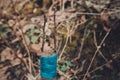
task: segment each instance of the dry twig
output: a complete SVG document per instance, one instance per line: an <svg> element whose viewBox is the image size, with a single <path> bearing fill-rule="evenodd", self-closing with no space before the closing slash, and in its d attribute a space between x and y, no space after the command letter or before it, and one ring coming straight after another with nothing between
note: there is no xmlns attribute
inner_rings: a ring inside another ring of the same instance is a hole
<svg viewBox="0 0 120 80"><path fill-rule="evenodd" d="M96 38L96 34L94 30L93 34L94 32L94 43L96 47L98 46ZM99 49L98 51L102 57L103 57L105 61L108 61Z"/></svg>
<svg viewBox="0 0 120 80"><path fill-rule="evenodd" d="M23 41L23 43L27 51L28 55L29 59L28 57L29 65L29 71L32 75L32 63L30 53L29 46L28 48L27 42L25 38L23 30L21 25L20 22L19 18L17 18L17 21L19 25L18 30L20 31Z"/></svg>
<svg viewBox="0 0 120 80"><path fill-rule="evenodd" d="M86 80L86 77L90 69L95 58L97 54L97 53L101 47L105 40L109 34L111 30L109 30L104 37L99 46L97 46L97 48L93 56L89 66L83 78L83 80Z"/></svg>

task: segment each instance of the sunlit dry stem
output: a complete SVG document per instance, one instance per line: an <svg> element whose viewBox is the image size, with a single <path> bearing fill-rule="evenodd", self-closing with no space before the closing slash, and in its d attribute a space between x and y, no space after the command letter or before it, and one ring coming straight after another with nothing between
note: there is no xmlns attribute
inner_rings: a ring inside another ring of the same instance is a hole
<svg viewBox="0 0 120 80"><path fill-rule="evenodd" d="M65 36L67 36L64 47L63 48L60 54L58 61L60 61L64 52L67 45L69 38L70 40L73 33L74 35L74 33L77 28L78 24L79 25L78 23L75 27L74 24L71 29L69 23L67 23L66 27L67 25L67 35Z"/></svg>
<svg viewBox="0 0 120 80"><path fill-rule="evenodd" d="M74 8L74 0L71 0L71 8Z"/></svg>
<svg viewBox="0 0 120 80"><path fill-rule="evenodd" d="M77 57L71 61L73 62L79 59L81 55L81 53L83 49L85 38L87 29L87 27L84 31L83 37L81 43L81 47L79 48L79 52Z"/></svg>
<svg viewBox="0 0 120 80"><path fill-rule="evenodd" d="M66 78L66 80L71 80L71 78L69 77L70 76L57 69L58 73Z"/></svg>
<svg viewBox="0 0 120 80"><path fill-rule="evenodd" d="M98 46L96 38L96 32L94 30L93 34L94 32L94 43L96 47ZM105 61L108 61L99 49L98 51L102 57L103 57Z"/></svg>
<svg viewBox="0 0 120 80"><path fill-rule="evenodd" d="M29 72L32 73L32 63L30 55L30 51L27 45L27 42L24 35L23 30L20 23L19 22L21 21L18 21L20 28L19 26L19 30L20 30L23 41L23 43L27 51L28 55L29 59L28 57L29 65Z"/></svg>
<svg viewBox="0 0 120 80"><path fill-rule="evenodd" d="M60 61L64 52L68 42L69 38L69 34L70 26L67 26L67 36L64 47L63 48L58 59L58 61Z"/></svg>
<svg viewBox="0 0 120 80"><path fill-rule="evenodd" d="M94 72L100 69L106 65L107 64L112 63L112 60L107 61L105 64L104 64L100 66L89 72L88 71L89 74ZM83 75L78 75L80 76L84 76L86 74L81 74Z"/></svg>
<svg viewBox="0 0 120 80"><path fill-rule="evenodd" d="M108 36L111 30L109 30L109 32L107 32L100 44L97 48L93 56L89 66L82 80L86 80L86 77L89 72L90 69L95 58L97 54L97 53L101 47L107 37Z"/></svg>

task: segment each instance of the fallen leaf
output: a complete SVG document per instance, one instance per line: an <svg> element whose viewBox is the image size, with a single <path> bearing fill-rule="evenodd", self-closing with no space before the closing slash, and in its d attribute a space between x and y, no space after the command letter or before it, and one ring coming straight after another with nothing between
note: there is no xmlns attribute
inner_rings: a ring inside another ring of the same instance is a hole
<svg viewBox="0 0 120 80"><path fill-rule="evenodd" d="M44 51L51 51L53 49L47 44L49 43L45 43L44 46Z"/></svg>
<svg viewBox="0 0 120 80"><path fill-rule="evenodd" d="M9 20L8 23L9 26L12 27L15 25L15 21L13 20Z"/></svg>
<svg viewBox="0 0 120 80"><path fill-rule="evenodd" d="M16 55L12 54L11 53L12 50L8 47L4 49L1 53L1 60L0 61L11 60L13 60L15 56Z"/></svg>
<svg viewBox="0 0 120 80"><path fill-rule="evenodd" d="M33 24L27 24L23 27L23 31L25 34L26 31L35 27L37 25Z"/></svg>
<svg viewBox="0 0 120 80"><path fill-rule="evenodd" d="M12 66L13 66L17 65L21 63L21 60L17 58L16 59L11 61Z"/></svg>
<svg viewBox="0 0 120 80"><path fill-rule="evenodd" d="M32 19L31 17L31 22L34 23L39 23L41 19L38 17L33 17Z"/></svg>
<svg viewBox="0 0 120 80"><path fill-rule="evenodd" d="M47 36L50 36L52 32L50 29L46 29L45 32Z"/></svg>
<svg viewBox="0 0 120 80"><path fill-rule="evenodd" d="M41 52L41 50L42 44L30 44L30 48L32 49L29 49L33 52L34 52L39 56Z"/></svg>

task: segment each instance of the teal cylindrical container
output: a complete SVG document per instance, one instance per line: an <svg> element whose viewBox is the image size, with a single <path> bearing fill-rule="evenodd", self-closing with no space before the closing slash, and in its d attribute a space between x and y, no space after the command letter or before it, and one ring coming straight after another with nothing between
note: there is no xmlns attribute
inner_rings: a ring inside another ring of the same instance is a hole
<svg viewBox="0 0 120 80"><path fill-rule="evenodd" d="M40 74L42 78L50 80L55 78L57 73L57 62L58 54L54 53L54 54L48 56L42 55L40 57Z"/></svg>

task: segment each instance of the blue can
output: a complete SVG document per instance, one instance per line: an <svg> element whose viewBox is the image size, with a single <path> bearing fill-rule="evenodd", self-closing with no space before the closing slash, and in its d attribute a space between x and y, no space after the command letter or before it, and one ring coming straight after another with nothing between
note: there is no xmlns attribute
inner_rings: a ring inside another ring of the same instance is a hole
<svg viewBox="0 0 120 80"><path fill-rule="evenodd" d="M41 55L40 58L40 74L42 78L50 79L54 79L56 77L57 71L57 62L58 54L54 53L56 54L54 54L50 56L45 56Z"/></svg>

